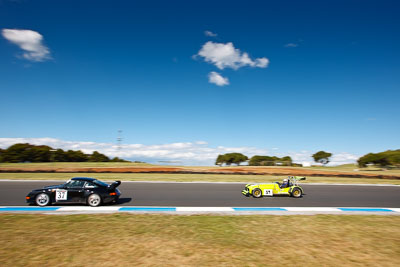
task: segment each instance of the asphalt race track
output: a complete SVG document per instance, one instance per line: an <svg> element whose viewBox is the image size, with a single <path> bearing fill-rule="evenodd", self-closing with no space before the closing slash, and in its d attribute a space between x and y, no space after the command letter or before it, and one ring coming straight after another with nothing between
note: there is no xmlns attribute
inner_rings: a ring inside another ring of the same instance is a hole
<svg viewBox="0 0 400 267"><path fill-rule="evenodd" d="M197 183L154 183L132 182L123 182L119 188L122 193L118 206L168 206L191 207L307 207L382 207L395 208L400 206L400 186L368 186L346 185L314 185L306 184L302 186L306 194L302 198L298 199L287 197L266 197L259 199L244 196L240 193L245 184ZM0 206L22 206L26 205L25 198L26 194L33 189L37 189L49 185L60 184L63 182L45 181L0 181Z"/></svg>

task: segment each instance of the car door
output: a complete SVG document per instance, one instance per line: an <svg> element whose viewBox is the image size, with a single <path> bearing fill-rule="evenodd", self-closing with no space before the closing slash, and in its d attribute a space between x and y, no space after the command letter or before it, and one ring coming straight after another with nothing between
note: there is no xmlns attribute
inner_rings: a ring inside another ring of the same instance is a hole
<svg viewBox="0 0 400 267"><path fill-rule="evenodd" d="M78 203L83 201L84 197L84 189L85 181L81 180L71 180L70 183L68 183L66 187L68 196L67 197L67 201L70 202Z"/></svg>
<svg viewBox="0 0 400 267"><path fill-rule="evenodd" d="M54 197L57 204L58 203L68 202L68 191L67 187L68 183L65 184L65 185L59 188L55 189Z"/></svg>

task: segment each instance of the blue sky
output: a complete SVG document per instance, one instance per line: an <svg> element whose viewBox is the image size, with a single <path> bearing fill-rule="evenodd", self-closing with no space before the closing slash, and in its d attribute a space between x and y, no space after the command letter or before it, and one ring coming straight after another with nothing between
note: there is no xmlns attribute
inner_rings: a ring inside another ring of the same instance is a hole
<svg viewBox="0 0 400 267"><path fill-rule="evenodd" d="M28 140L33 143L46 142L55 146L80 148L86 151L94 149L113 155L117 153L127 158L156 162L160 160L179 160L186 164L211 164L218 153L240 151L246 154L290 155L300 162L309 161L311 154L319 150L332 151L338 163L349 162L366 153L399 148L400 112L398 105L400 97L400 33L400 3L396 1L113 1L0 1L0 90L1 94L0 117L0 147L6 147L13 142ZM114 151L118 130L122 130L124 151ZM85 147L83 142L90 142L90 147ZM269 62L262 65L260 59Z"/></svg>

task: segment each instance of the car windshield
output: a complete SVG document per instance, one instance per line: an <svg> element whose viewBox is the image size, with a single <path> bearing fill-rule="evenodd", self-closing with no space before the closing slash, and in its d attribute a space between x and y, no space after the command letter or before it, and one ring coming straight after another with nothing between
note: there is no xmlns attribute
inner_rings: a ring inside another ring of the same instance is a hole
<svg viewBox="0 0 400 267"><path fill-rule="evenodd" d="M93 180L93 183L97 184L101 186L108 187L108 184L99 180Z"/></svg>
<svg viewBox="0 0 400 267"><path fill-rule="evenodd" d="M71 181L72 180L69 180L67 181L63 184L59 185L62 187L67 187L68 185Z"/></svg>

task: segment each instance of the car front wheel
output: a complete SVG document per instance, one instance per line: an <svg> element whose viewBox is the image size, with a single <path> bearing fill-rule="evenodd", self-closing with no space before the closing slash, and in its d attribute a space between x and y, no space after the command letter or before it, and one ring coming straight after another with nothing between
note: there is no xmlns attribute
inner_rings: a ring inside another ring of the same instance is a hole
<svg viewBox="0 0 400 267"><path fill-rule="evenodd" d="M87 204L90 206L95 207L99 206L101 203L101 197L97 194L92 194L88 197L87 202Z"/></svg>
<svg viewBox="0 0 400 267"><path fill-rule="evenodd" d="M36 196L35 201L37 205L43 207L50 204L50 196L48 194L44 193L41 193Z"/></svg>
<svg viewBox="0 0 400 267"><path fill-rule="evenodd" d="M261 189L257 188L253 190L252 194L254 198L260 198L262 196L262 192Z"/></svg>

